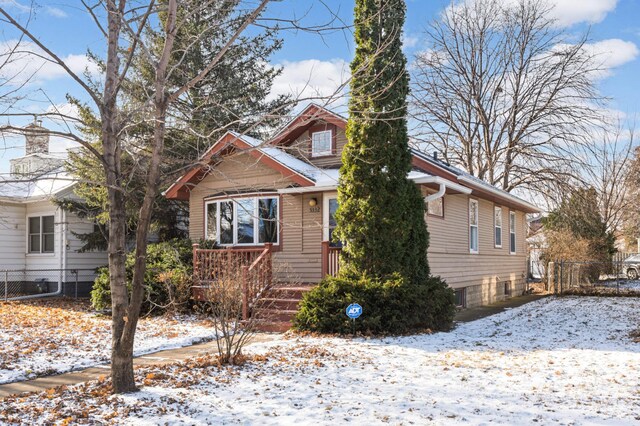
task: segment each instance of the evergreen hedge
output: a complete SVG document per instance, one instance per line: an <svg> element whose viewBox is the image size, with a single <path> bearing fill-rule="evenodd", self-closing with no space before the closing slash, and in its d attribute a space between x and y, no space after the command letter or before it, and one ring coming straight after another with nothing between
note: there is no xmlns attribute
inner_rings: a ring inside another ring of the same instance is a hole
<svg viewBox="0 0 640 426"><path fill-rule="evenodd" d="M441 278L432 276L420 285L407 283L401 276L396 275L385 280L378 280L365 277L353 279L328 277L303 297L299 311L294 319L294 327L299 330L323 333L348 334L352 332L352 320L346 316L346 307L352 303L359 303L363 308L363 313L356 321L356 329L358 333L369 334L400 334L431 330L445 330L450 328L455 312L454 293Z"/></svg>

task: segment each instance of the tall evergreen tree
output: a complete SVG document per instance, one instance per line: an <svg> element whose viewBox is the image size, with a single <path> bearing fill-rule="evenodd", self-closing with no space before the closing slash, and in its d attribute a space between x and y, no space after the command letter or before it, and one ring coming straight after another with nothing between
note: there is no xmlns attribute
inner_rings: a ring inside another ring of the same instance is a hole
<svg viewBox="0 0 640 426"><path fill-rule="evenodd" d="M277 37L275 28L258 32L242 35L237 42L229 48L213 70L172 105L168 113L170 120L167 124L165 143L166 158L163 164L161 190L165 189L187 168L196 163L201 155L228 129L259 137L278 126L290 109L291 100L288 95L271 98L270 93L274 80L282 70L269 65L269 59L282 45L282 40ZM179 27L173 52L170 82L174 87L180 87L198 75L206 65L213 62L231 31L243 24L247 13L238 13L239 0L227 0L203 4L196 0L184 0L179 10ZM138 163L144 157L153 127L148 101L154 96L154 69L141 54L133 64L134 68L123 90L123 99L133 118L126 131L130 149L123 153L123 166L129 175L127 198L128 223L129 231L136 230L135 218L144 194L145 173ZM81 148L80 153L70 156L69 169L83 180L75 191L88 202L84 203L65 202L65 206L80 215L106 224L109 217L94 207L107 207L107 191L100 183L105 179L96 159ZM182 220L186 215L186 206L159 195L155 201L152 229L161 240L187 236ZM83 250L103 249L107 242L97 228L94 233L79 236L84 243ZM91 113L76 101L71 100L79 107L85 123L90 123L83 131L86 135L99 137L100 124L87 115ZM163 34L148 33L149 45L161 51L164 41ZM212 22L227 22L226 26L209 25ZM167 18L160 12L160 19Z"/></svg>
<svg viewBox="0 0 640 426"><path fill-rule="evenodd" d="M352 78L347 131L348 142L343 152L343 163L338 191L339 200L337 237L344 242L343 257L345 263L344 274L385 279L398 272L412 283L423 283L430 275L427 260L428 234L424 218L424 203L419 189L406 177L411 169L411 155L409 150L406 118L409 81L401 39L406 7L403 0L357 0L355 8L355 29L356 51L351 66Z"/></svg>

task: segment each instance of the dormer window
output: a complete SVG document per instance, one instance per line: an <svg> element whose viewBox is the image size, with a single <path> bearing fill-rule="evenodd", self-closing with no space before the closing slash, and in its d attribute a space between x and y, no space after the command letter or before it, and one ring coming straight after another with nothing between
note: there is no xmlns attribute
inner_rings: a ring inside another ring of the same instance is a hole
<svg viewBox="0 0 640 426"><path fill-rule="evenodd" d="M332 130L328 130L324 131L312 132L312 156L314 157L331 155L333 154L332 147Z"/></svg>

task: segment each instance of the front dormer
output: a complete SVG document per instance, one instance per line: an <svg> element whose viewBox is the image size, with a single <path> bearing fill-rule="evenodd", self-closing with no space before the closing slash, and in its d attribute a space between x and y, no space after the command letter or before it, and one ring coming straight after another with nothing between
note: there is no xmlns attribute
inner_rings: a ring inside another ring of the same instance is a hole
<svg viewBox="0 0 640 426"><path fill-rule="evenodd" d="M342 151L347 141L345 133L346 119L322 107L313 104L308 107L286 126L268 143L276 145L293 155L318 167L325 168L337 168L341 166Z"/></svg>

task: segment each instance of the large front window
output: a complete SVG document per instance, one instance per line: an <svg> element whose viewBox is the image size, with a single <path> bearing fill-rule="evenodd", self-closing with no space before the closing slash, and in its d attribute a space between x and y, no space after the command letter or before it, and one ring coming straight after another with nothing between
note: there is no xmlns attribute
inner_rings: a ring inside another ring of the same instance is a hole
<svg viewBox="0 0 640 426"><path fill-rule="evenodd" d="M279 244L278 197L247 197L237 199L217 200L206 203L206 212L205 235L207 239L215 241L222 245L254 245L268 243Z"/></svg>
<svg viewBox="0 0 640 426"><path fill-rule="evenodd" d="M54 215L49 216L44 216L30 217L28 223L28 249L29 253L53 253L55 236L54 229Z"/></svg>
<svg viewBox="0 0 640 426"><path fill-rule="evenodd" d="M469 200L469 247L471 253L479 253L478 230L478 200Z"/></svg>

